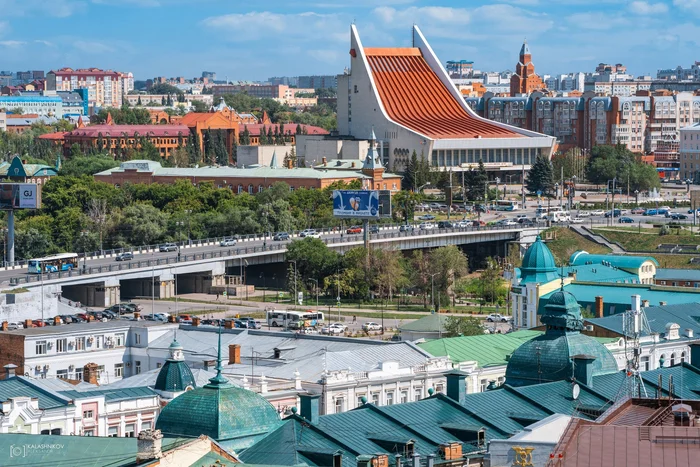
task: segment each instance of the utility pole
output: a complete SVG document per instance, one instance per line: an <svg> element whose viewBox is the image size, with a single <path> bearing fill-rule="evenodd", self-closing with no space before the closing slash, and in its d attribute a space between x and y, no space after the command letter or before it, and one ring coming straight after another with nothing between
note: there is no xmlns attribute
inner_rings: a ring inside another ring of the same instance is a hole
<svg viewBox="0 0 700 467"><path fill-rule="evenodd" d="M563 169L563 165L562 163L561 170L561 187L562 189L560 197L560 210L563 210L563 202L564 184Z"/></svg>
<svg viewBox="0 0 700 467"><path fill-rule="evenodd" d="M522 206L524 210L526 207L525 186L525 176L524 161L522 165L521 184L521 186Z"/></svg>

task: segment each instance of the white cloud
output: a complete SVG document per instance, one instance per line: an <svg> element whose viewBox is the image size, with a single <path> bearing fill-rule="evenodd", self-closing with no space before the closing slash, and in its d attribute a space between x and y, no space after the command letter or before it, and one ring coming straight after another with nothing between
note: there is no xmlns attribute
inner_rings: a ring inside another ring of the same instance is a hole
<svg viewBox="0 0 700 467"><path fill-rule="evenodd" d="M390 7L382 7L374 9L373 14L392 27L400 28L404 28L413 23L419 24L421 22L449 24L467 24L470 20L470 16L469 11L463 8L437 7L430 6L426 7L411 7L401 10Z"/></svg>
<svg viewBox="0 0 700 467"><path fill-rule="evenodd" d="M117 52L115 48L109 45L102 43L94 41L89 41L79 40L71 43L74 48L84 53L96 55L100 54Z"/></svg>
<svg viewBox="0 0 700 467"><path fill-rule="evenodd" d="M0 47L3 47L14 48L22 46L26 44L26 42L13 40L6 40L4 41L0 41Z"/></svg>
<svg viewBox="0 0 700 467"><path fill-rule="evenodd" d="M668 12L668 5L661 3L651 3L644 1L634 1L629 4L628 8L632 13L642 15L647 15L662 14Z"/></svg>
<svg viewBox="0 0 700 467"><path fill-rule="evenodd" d="M62 18L71 16L85 8L86 4L81 0L54 0L48 4L45 0L0 0L0 11L3 15L10 16L49 16Z"/></svg>
<svg viewBox="0 0 700 467"><path fill-rule="evenodd" d="M578 29L597 30L609 30L621 26L629 24L627 20L623 17L602 12L585 12L570 15L566 17L566 21Z"/></svg>
<svg viewBox="0 0 700 467"><path fill-rule="evenodd" d="M230 14L206 18L200 23L205 27L228 31L226 36L229 40L238 42L265 40L270 41L271 47L280 41L291 40L302 41L307 40L320 41L347 42L348 36L347 32L350 22L335 14L320 14L312 12L293 14L281 14L266 11L241 14Z"/></svg>

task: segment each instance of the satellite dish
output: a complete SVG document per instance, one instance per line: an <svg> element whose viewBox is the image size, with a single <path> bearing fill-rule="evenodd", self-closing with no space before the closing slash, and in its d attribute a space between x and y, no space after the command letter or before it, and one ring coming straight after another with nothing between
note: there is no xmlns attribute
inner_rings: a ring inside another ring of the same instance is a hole
<svg viewBox="0 0 700 467"><path fill-rule="evenodd" d="M576 383L574 383L572 387L572 398L575 400L577 400L579 396L580 390L580 388L578 384Z"/></svg>

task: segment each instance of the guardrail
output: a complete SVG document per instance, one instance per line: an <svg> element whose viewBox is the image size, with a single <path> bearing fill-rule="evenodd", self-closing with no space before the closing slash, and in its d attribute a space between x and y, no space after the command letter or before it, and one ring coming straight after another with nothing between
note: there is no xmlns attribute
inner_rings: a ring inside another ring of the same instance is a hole
<svg viewBox="0 0 700 467"><path fill-rule="evenodd" d="M289 242L273 243L247 247L223 248L219 250L188 254L180 254L180 252L175 256L118 262L107 265L97 266L85 266L65 271L40 274L27 274L10 278L10 285L14 286L22 284L33 283L70 277L79 277L87 275L148 268L164 265L177 264L200 260L230 257L259 253L286 251L286 247ZM523 230L522 226L502 226L476 226L457 228L441 228L423 229L413 226L412 230L402 231L392 231L386 230L371 234L371 239L416 238L440 234L481 232L485 233L497 231L512 230ZM349 234L339 233L340 237L332 238L320 238L327 245L359 242L364 240L364 234Z"/></svg>

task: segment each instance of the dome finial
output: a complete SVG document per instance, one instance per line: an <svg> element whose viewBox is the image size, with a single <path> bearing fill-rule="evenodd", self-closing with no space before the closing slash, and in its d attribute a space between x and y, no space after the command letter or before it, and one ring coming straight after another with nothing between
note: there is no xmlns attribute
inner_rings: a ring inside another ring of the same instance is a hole
<svg viewBox="0 0 700 467"><path fill-rule="evenodd" d="M225 385L229 383L227 379L222 375L222 371L221 346L221 324L219 324L218 331L217 357L216 376L210 379L210 383L206 386L220 386Z"/></svg>

